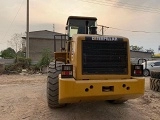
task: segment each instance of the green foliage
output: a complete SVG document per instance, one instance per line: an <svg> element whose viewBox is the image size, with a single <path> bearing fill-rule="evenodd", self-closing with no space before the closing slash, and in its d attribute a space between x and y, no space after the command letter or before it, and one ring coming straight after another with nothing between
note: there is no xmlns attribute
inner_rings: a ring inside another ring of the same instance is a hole
<svg viewBox="0 0 160 120"><path fill-rule="evenodd" d="M139 51L151 53L153 54L154 52L154 50L150 48L151 49L147 49L143 50L145 49L141 46L141 47L134 45L136 46L132 45L130 46L130 50L135 51Z"/></svg>
<svg viewBox="0 0 160 120"><path fill-rule="evenodd" d="M23 68L24 69L28 69L30 67L31 63L31 59L27 58L16 58L15 63L11 65L6 65L5 68L6 71L11 72L12 71L13 73L13 71L17 73L21 72Z"/></svg>
<svg viewBox="0 0 160 120"><path fill-rule="evenodd" d="M39 72L40 70L39 66L37 65L39 64L34 64L36 65L30 65L27 70L29 74L33 74Z"/></svg>
<svg viewBox="0 0 160 120"><path fill-rule="evenodd" d="M6 65L5 67L5 71L8 72L20 73L22 71L22 67L17 64L12 64L10 65Z"/></svg>
<svg viewBox="0 0 160 120"><path fill-rule="evenodd" d="M18 57L17 59L16 57L15 63L20 66L21 66L21 68L25 69L29 67L31 64L31 59L29 58Z"/></svg>
<svg viewBox="0 0 160 120"><path fill-rule="evenodd" d="M154 53L154 50L150 48L151 49L146 49L145 51L147 52Z"/></svg>
<svg viewBox="0 0 160 120"><path fill-rule="evenodd" d="M44 67L48 66L51 61L52 57L51 56L51 51L47 49L44 49L42 53L42 57L38 64L40 66L38 67L46 66Z"/></svg>
<svg viewBox="0 0 160 120"><path fill-rule="evenodd" d="M25 58L25 55L23 51L18 51L17 53L17 57Z"/></svg>
<svg viewBox="0 0 160 120"><path fill-rule="evenodd" d="M21 54L23 54L22 52L18 52L16 56L16 54L14 51L15 55L14 57L15 59L15 63L11 65L7 65L5 68L6 72L13 73L18 73L22 71L22 69L27 69L28 73L33 74L39 72L42 68L43 67L47 67L51 61L52 57L51 55L51 51L46 49L44 51L43 49L42 56L42 57L38 63L39 64L33 65L31 65L31 60L30 58L26 58Z"/></svg>
<svg viewBox="0 0 160 120"><path fill-rule="evenodd" d="M6 50L1 51L1 57L4 58L9 59L16 58L16 54L15 50L9 47L10 48L4 49Z"/></svg>

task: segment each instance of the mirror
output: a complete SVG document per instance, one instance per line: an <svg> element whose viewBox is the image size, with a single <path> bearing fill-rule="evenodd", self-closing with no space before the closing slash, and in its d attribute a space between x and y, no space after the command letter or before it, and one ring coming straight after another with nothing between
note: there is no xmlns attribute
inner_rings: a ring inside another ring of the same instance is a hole
<svg viewBox="0 0 160 120"><path fill-rule="evenodd" d="M154 64L155 63L151 64L151 67L155 66L154 65Z"/></svg>

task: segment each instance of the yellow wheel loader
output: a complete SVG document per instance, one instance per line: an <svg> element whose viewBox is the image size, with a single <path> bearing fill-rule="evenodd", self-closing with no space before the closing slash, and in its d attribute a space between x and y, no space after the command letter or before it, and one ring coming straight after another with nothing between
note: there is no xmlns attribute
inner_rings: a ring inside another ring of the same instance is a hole
<svg viewBox="0 0 160 120"><path fill-rule="evenodd" d="M144 93L144 87L145 81L143 77L139 77L143 75L143 65L131 65L130 58L130 51L129 42L128 38L120 36L102 35L97 35L97 18L93 17L69 16L67 22L66 27L67 35L66 33L67 38L65 50L63 47L63 51L54 53L54 62L50 62L47 81L47 94L48 106L51 108L56 108L61 107L69 103L77 103L75 102L106 100L110 101L112 103L123 103L129 99L133 99L142 96Z"/></svg>

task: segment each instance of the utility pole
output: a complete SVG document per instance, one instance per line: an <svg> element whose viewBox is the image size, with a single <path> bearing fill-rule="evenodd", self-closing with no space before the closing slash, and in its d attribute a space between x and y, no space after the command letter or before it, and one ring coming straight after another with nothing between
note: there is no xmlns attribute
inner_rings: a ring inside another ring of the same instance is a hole
<svg viewBox="0 0 160 120"><path fill-rule="evenodd" d="M55 32L55 24L53 24L53 32Z"/></svg>
<svg viewBox="0 0 160 120"><path fill-rule="evenodd" d="M27 0L27 23L26 32L27 30L26 35L26 58L29 58L29 0Z"/></svg>
<svg viewBox="0 0 160 120"><path fill-rule="evenodd" d="M102 26L102 35L104 35L104 26Z"/></svg>
<svg viewBox="0 0 160 120"><path fill-rule="evenodd" d="M109 27L102 25L98 25L96 26L100 26L102 30L102 35L104 35L104 28L109 28Z"/></svg>

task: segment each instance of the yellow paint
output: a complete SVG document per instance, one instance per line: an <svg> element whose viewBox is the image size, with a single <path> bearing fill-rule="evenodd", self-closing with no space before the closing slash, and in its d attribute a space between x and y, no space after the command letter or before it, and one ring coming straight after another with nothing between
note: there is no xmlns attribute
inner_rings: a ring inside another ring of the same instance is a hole
<svg viewBox="0 0 160 120"><path fill-rule="evenodd" d="M66 61L67 59L67 54L69 53L65 52L54 52L54 56L55 60L64 62L64 63L68 62Z"/></svg>
<svg viewBox="0 0 160 120"><path fill-rule="evenodd" d="M131 69L130 56L129 41L128 39L123 37L117 36L112 36L115 37L123 38L123 41L126 41L128 45L128 53L127 51L128 55L127 54L128 58L128 74L122 75L113 74L111 75L82 75L82 49L81 51L82 47L82 42L80 41L85 40L85 37L88 36L99 36L97 35L74 35L72 40L73 42L72 41L72 46L73 54L71 58L74 58L72 59L71 60L71 64L73 64L73 75L76 80L87 79L105 79L103 80L110 79L115 79L126 78L130 78L131 76Z"/></svg>
<svg viewBox="0 0 160 120"><path fill-rule="evenodd" d="M144 85L145 79L143 78L132 78L131 75L130 51L129 46L129 40L126 38L118 36L106 36L108 37L112 37L123 38L123 41L127 42L128 47L127 51L128 55L128 73L123 75L111 74L113 75L93 75L95 74L89 75L83 75L82 72L82 42L80 41L85 40L85 36L101 36L99 35L85 35L81 34L82 35L74 35L71 42L71 51L68 51L64 53L56 53L55 56L58 57L62 57L68 59L70 64L73 64L73 78L61 78L59 74L59 103L71 103L83 101L98 100L117 100L115 99L125 100L129 99L136 98L143 95L144 93ZM107 87L112 89L108 89L104 92L102 89L103 87L107 88ZM92 89L91 85L92 86L94 87Z"/></svg>
<svg viewBox="0 0 160 120"><path fill-rule="evenodd" d="M136 98L143 95L144 93L144 78L140 78L124 79L118 79L100 80L79 80L77 81L73 78L65 78L67 79L62 78L61 79L59 75L59 103L72 103L84 101L97 100L109 100L122 99L124 100ZM105 86L112 86L115 88L111 91L105 92L102 91L102 87ZM85 89L88 89L88 92L85 91ZM93 86L93 88L90 88L90 86ZM128 91L127 89L128 87Z"/></svg>

